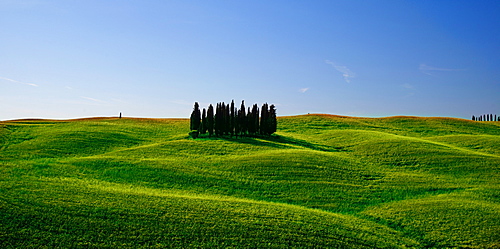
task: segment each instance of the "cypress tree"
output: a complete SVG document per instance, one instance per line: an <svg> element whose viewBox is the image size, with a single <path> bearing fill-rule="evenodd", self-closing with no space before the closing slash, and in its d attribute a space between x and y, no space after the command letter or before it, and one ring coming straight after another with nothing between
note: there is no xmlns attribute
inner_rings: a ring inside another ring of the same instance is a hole
<svg viewBox="0 0 500 249"><path fill-rule="evenodd" d="M219 106L219 135L224 135L225 129L224 113L225 111L225 105L222 101Z"/></svg>
<svg viewBox="0 0 500 249"><path fill-rule="evenodd" d="M274 104L271 104L269 111L269 129L268 131L269 135L270 135L276 132L277 130L277 117L276 110Z"/></svg>
<svg viewBox="0 0 500 249"><path fill-rule="evenodd" d="M204 108L203 107L202 116L200 127L200 133L202 134L206 134L207 130L207 126L206 109Z"/></svg>
<svg viewBox="0 0 500 249"><path fill-rule="evenodd" d="M221 103L217 103L215 117L215 135L218 136L222 135L222 124L223 126L222 117L222 110Z"/></svg>
<svg viewBox="0 0 500 249"><path fill-rule="evenodd" d="M242 115L241 113L241 109L237 110L234 111L236 111L235 122L235 132L236 136L242 135L241 134L241 121L240 119Z"/></svg>
<svg viewBox="0 0 500 249"><path fill-rule="evenodd" d="M242 111L238 114L240 114L239 118L240 126L240 134L245 135L248 129L246 119L246 114L245 109L246 109L244 104L244 100L243 99L240 107L240 111Z"/></svg>
<svg viewBox="0 0 500 249"><path fill-rule="evenodd" d="M249 106L247 109L247 116L245 122L246 122L248 134L253 135L252 133L254 132L253 129L254 129L253 127L253 123L250 121L253 119L251 109Z"/></svg>
<svg viewBox="0 0 500 249"><path fill-rule="evenodd" d="M252 125L254 135L258 133L260 129L259 128L259 110L257 104L254 104L251 111L252 115L252 119L250 121Z"/></svg>
<svg viewBox="0 0 500 249"><path fill-rule="evenodd" d="M201 115L198 102L195 102L193 111L191 115L190 122L190 130L193 130L198 131L201 123Z"/></svg>
<svg viewBox="0 0 500 249"><path fill-rule="evenodd" d="M230 106L228 103L225 107L224 112L224 125L225 130L224 133L226 135L230 135L231 133L230 128L231 130L230 119Z"/></svg>
<svg viewBox="0 0 500 249"><path fill-rule="evenodd" d="M234 101L233 99L230 105L229 114L229 131L231 136L233 136L235 133L235 112Z"/></svg>
<svg viewBox="0 0 500 249"><path fill-rule="evenodd" d="M210 104L208 109L207 116L207 127L209 134L210 138L213 135L214 131L214 109L212 105L213 104Z"/></svg>
<svg viewBox="0 0 500 249"><path fill-rule="evenodd" d="M254 135L255 133L254 126L253 122L251 122L253 119L253 114L250 108L251 107L248 107L247 112L247 122L248 134L250 135Z"/></svg>
<svg viewBox="0 0 500 249"><path fill-rule="evenodd" d="M472 119L474 122L475 120L475 116L473 114Z"/></svg>
<svg viewBox="0 0 500 249"><path fill-rule="evenodd" d="M225 115L225 111L226 107L224 102L222 102L220 108L220 113L221 111L220 118L220 123L221 121L220 130L220 135L225 135L226 133L226 128Z"/></svg>
<svg viewBox="0 0 500 249"><path fill-rule="evenodd" d="M263 103L261 110L260 127L260 134L262 135L266 135L268 132L268 105L266 102L264 105Z"/></svg>
<svg viewBox="0 0 500 249"><path fill-rule="evenodd" d="M226 124L226 106L224 102L223 101L220 105L220 135L225 135L227 133Z"/></svg>

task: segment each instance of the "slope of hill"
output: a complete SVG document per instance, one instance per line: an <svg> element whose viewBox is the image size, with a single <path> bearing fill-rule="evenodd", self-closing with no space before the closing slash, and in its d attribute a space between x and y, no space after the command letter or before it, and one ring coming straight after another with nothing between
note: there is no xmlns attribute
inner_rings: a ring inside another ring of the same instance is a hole
<svg viewBox="0 0 500 249"><path fill-rule="evenodd" d="M474 122L466 120L446 118L395 117L373 119L322 115L279 117L278 133L270 137L250 138L205 138L194 140L187 137L189 120L129 119L100 118L62 121L44 120L21 120L0 123L0 244L3 248L36 247L270 247L352 247L363 248L480 247L500 248L500 124L496 122Z"/></svg>

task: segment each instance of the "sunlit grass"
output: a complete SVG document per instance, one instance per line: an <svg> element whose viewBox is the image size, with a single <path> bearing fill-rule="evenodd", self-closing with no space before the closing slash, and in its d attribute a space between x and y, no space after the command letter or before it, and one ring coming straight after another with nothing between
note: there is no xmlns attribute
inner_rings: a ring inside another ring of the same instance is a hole
<svg viewBox="0 0 500 249"><path fill-rule="evenodd" d="M472 189L455 193L438 195L414 200L403 201L379 206L366 210L365 214L375 217L384 221L388 221L391 226L400 228L406 234L421 241L426 241L426 246L437 247L472 247L495 248L500 246L500 204L498 200L484 199L477 196L483 193L490 193L498 195L500 193L498 189L494 190L482 189Z"/></svg>
<svg viewBox="0 0 500 249"><path fill-rule="evenodd" d="M500 223L500 179L500 125L493 122L474 122L456 119L398 117L378 119L340 117L324 115L305 115L279 118L279 131L271 137L251 138L206 138L194 140L188 137L188 120L119 119L96 119L65 121L37 121L5 122L0 124L0 245L13 248L26 247L298 247L498 247Z"/></svg>

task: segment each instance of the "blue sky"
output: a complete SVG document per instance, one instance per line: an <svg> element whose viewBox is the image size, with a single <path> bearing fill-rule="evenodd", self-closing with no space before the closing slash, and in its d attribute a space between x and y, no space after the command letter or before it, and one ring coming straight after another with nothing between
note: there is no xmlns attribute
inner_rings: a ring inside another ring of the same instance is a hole
<svg viewBox="0 0 500 249"><path fill-rule="evenodd" d="M70 118L100 116L116 116L122 111L124 116L165 118L172 117L188 117L196 100L204 107L211 103L246 100L247 105L266 102L275 104L279 115L318 113L371 117L402 115L459 117L464 118L485 113L500 113L500 3L496 1L419 0L365 1L218 1L60 0L0 0L0 120L24 118Z"/></svg>

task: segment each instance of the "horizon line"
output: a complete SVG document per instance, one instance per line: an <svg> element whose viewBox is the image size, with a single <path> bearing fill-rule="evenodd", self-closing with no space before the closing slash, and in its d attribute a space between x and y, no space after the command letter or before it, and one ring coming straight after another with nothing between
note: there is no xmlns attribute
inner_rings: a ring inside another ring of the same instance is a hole
<svg viewBox="0 0 500 249"><path fill-rule="evenodd" d="M384 116L354 116L341 114L319 113L300 113L302 114L280 115L276 116L279 118L293 117L310 115L311 116L327 116L343 118L365 118L369 119L388 118L396 118L400 117L409 118L451 118L455 119L472 120L469 118L458 117L448 116L430 116L408 115L403 114ZM103 119L120 119L120 116L85 116L83 117L61 118L47 118L31 117L0 120L0 122L9 122L32 121L73 121L80 120ZM152 117L130 116L122 116L121 120L122 119L135 119L154 120L175 119L188 120L190 117Z"/></svg>

